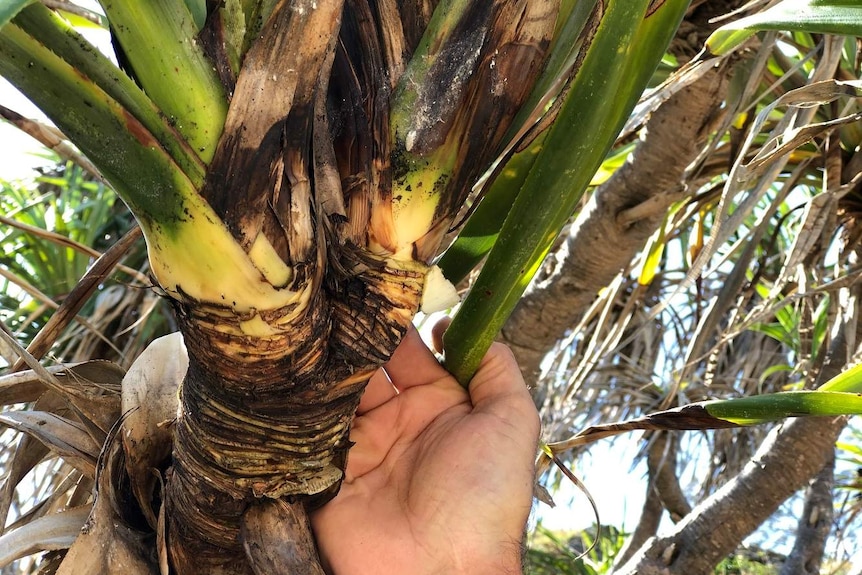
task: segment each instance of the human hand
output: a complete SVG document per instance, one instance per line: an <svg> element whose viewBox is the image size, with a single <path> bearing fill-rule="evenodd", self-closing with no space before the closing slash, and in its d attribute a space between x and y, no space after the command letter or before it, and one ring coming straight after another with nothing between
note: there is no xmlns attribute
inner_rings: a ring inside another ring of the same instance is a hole
<svg viewBox="0 0 862 575"><path fill-rule="evenodd" d="M323 563L333 575L420 575L469 573L473 575L521 573L521 546L532 501L535 456L539 437L539 418L511 351L502 344L493 344L471 382L468 394L435 358L412 328L387 364L372 377L360 403L351 433L353 443L340 493L310 517Z"/></svg>

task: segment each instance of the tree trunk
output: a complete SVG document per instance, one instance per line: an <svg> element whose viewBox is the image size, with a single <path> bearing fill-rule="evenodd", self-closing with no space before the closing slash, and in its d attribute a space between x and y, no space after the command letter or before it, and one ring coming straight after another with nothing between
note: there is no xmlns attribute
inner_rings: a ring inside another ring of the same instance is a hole
<svg viewBox="0 0 862 575"><path fill-rule="evenodd" d="M667 537L653 538L628 562L616 571L617 575L706 575L712 573L714 566L777 509L781 503L802 486L825 463L827 450L831 448L846 423L846 417L832 418L800 418L781 425L773 431L741 474L727 484L698 506Z"/></svg>
<svg viewBox="0 0 862 575"><path fill-rule="evenodd" d="M509 125L529 94L546 56L557 15L557 1L473 3L436 32L420 54L409 58L418 30L402 28L402 9L421 28L424 16L411 13L411 3L319 2L278 2L244 58L234 87L228 69L220 76L232 98L219 142L200 193L234 241L264 277L241 278L222 280L239 298L209 288L213 268L206 268L188 284L207 296L197 297L178 283L158 280L172 296L189 355L189 369L181 389L181 408L174 435L173 463L167 483L168 548L178 574L242 574L279 568L294 573L293 563L315 555L303 509L323 503L338 491L349 447L348 431L365 384L373 371L390 357L419 308L427 266L472 184L498 154ZM297 551L271 557L253 537L269 524L292 525ZM181 276L183 253L174 260L156 257L164 277ZM208 45L216 62L229 61L224 43ZM441 149L447 160L437 166ZM518 84L506 83L517 73Z"/></svg>
<svg viewBox="0 0 862 575"><path fill-rule="evenodd" d="M679 485L676 473L677 438L668 432L659 432L655 436L649 448L647 459L648 469L648 478L647 491L643 508L637 526L615 559L615 567L623 564L651 537L657 532L663 513L667 509L675 522L681 517L687 515L691 508L685 498Z"/></svg>
<svg viewBox="0 0 862 575"><path fill-rule="evenodd" d="M834 444L847 422L847 417L811 417L790 420L773 429L741 473L700 504L678 524L668 536L651 539L624 565L616 571L617 575L706 575L749 534L778 509L779 505L800 488L834 456ZM840 326L829 347L829 353L818 379L818 386L842 371L850 358L845 331L858 328L854 319Z"/></svg>
<svg viewBox="0 0 862 575"><path fill-rule="evenodd" d="M797 527L797 536L792 550L783 565L780 575L815 575L819 574L827 539L831 531L834 513L833 504L833 494L835 457L834 449L826 464L810 483L806 491L804 508Z"/></svg>
<svg viewBox="0 0 862 575"><path fill-rule="evenodd" d="M304 310L292 308L274 311L265 318L268 325L287 323L291 328L265 337L251 337L242 331L247 318L210 306L176 305L189 356L189 369L181 390L181 413L175 429L173 464L167 484L167 511L170 555L175 569L180 574L251 574L240 535L242 517L251 504L260 499L295 501L291 508L297 529L307 529L302 505L316 500L307 496L332 497L339 485L349 446L347 435L359 399L371 372L391 355L417 310L424 277L422 266L396 268L381 262L378 269L370 269L331 290L319 290ZM312 540L300 532L294 540Z"/></svg>

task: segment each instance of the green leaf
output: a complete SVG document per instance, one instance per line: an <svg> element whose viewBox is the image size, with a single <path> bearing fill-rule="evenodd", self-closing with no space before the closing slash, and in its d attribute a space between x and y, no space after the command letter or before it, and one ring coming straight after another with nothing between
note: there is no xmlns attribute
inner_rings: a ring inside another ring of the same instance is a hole
<svg viewBox="0 0 862 575"><path fill-rule="evenodd" d="M81 75L90 80L144 125L170 154L173 159L197 187L203 184L205 168L196 151L192 150L181 136L144 92L120 69L82 36L62 18L38 2L20 13L15 20L16 25L55 55L71 66ZM50 115L73 113L73 108L65 106L58 110L43 110ZM50 86L54 79L41 77L32 79ZM115 153L111 148L105 148L104 154ZM38 75L38 67L29 72Z"/></svg>
<svg viewBox="0 0 862 575"><path fill-rule="evenodd" d="M665 220L656 232L648 239L647 244L643 250L646 255L643 259L640 272L638 274L638 284L642 286L646 286L650 285L658 272L667 242L666 233L667 222L676 210L671 210L665 218ZM676 207L677 209L683 204L679 203Z"/></svg>
<svg viewBox="0 0 862 575"><path fill-rule="evenodd" d="M196 30L201 30L205 24L207 16L206 0L183 0L188 10L192 17Z"/></svg>
<svg viewBox="0 0 862 575"><path fill-rule="evenodd" d="M547 132L543 132L523 150L514 154L490 185L475 211L469 218L456 239L438 263L446 278L454 284L460 283L490 251L497 239L500 230L542 146ZM566 78L571 75L586 38L588 22L597 1L575 2L569 0L561 5L560 29L555 35L549 60L526 102L513 121L505 139L510 141L518 136L519 129L526 128L542 114L550 101L564 88Z"/></svg>
<svg viewBox="0 0 862 575"><path fill-rule="evenodd" d="M228 106L227 97L214 68L197 39L198 31L195 18L183 0L151 0L144 2L133 0L118 0L104 3L104 8L115 34L143 89L176 127L206 164L211 160L224 125ZM192 7L200 2L192 2Z"/></svg>
<svg viewBox="0 0 862 575"><path fill-rule="evenodd" d="M268 19L277 4L277 0L240 0L244 16L246 30L244 43L242 49L242 55L246 52L254 41L258 38L260 32L264 24Z"/></svg>
<svg viewBox="0 0 862 575"><path fill-rule="evenodd" d="M759 30L773 30L862 36L862 4L857 0L786 0L754 15L737 20L719 28L706 40L706 47L712 54L723 55L733 50Z"/></svg>
<svg viewBox="0 0 862 575"><path fill-rule="evenodd" d="M107 30L107 22L103 16L95 13L92 14L98 21L84 17L80 15L60 9L55 12L60 15L63 19L67 21L71 27L77 30L85 29L90 30Z"/></svg>
<svg viewBox="0 0 862 575"><path fill-rule="evenodd" d="M795 336L795 332L790 332L779 323L754 323L749 329L767 335L775 340L788 346L789 348L794 349L797 347L798 343Z"/></svg>
<svg viewBox="0 0 862 575"><path fill-rule="evenodd" d="M456 239L439 260L438 265L447 279L456 285L463 280L490 251L495 244L504 221L509 213L540 150L546 134L542 134L525 150L513 156L498 176L476 210L469 218Z"/></svg>
<svg viewBox="0 0 862 575"><path fill-rule="evenodd" d="M552 454L561 452L605 438L636 430L701 430L731 428L765 423L788 417L809 416L834 416L862 414L862 394L837 392L826 392L818 390L785 392L747 397L691 403L677 408L652 413L648 415L616 423L590 426L568 439L548 444L545 451Z"/></svg>
<svg viewBox="0 0 862 575"><path fill-rule="evenodd" d="M758 379L758 384L761 385L771 376L779 373L786 372L793 372L793 367L789 365L785 364L777 364L768 367L763 371Z"/></svg>
<svg viewBox="0 0 862 575"><path fill-rule="evenodd" d="M588 38L590 19L598 0L580 0L573 3L571 0L561 5L560 20L564 22L555 36L546 66L525 103L514 119L507 138L511 140L526 122L535 121L537 112L541 113L551 100L557 96L564 87L566 78L571 75L580 53L585 48L585 43Z"/></svg>
<svg viewBox="0 0 862 575"><path fill-rule="evenodd" d="M0 4L0 29L9 22L25 7L35 0L3 0Z"/></svg>
<svg viewBox="0 0 862 575"><path fill-rule="evenodd" d="M814 391L794 391L708 402L704 404L706 411L714 417L740 425L756 424L789 417L806 416L830 416L862 414L862 394L832 391L824 391L822 389Z"/></svg>
<svg viewBox="0 0 862 575"><path fill-rule="evenodd" d="M99 87L52 51L12 23L0 30L0 73L50 116L60 129L90 158L139 218L151 221L175 222L183 216L180 189L193 190L192 185L154 137L138 120Z"/></svg>
<svg viewBox="0 0 862 575"><path fill-rule="evenodd" d="M486 351L509 316L601 163L660 60L688 5L688 0L667 0L645 18L648 0L615 0L607 3L598 28L555 121L489 256L479 277L445 335L446 365L462 384L469 382Z"/></svg>
<svg viewBox="0 0 862 575"><path fill-rule="evenodd" d="M817 389L820 391L849 392L862 392L862 363L849 369L834 377Z"/></svg>
<svg viewBox="0 0 862 575"><path fill-rule="evenodd" d="M246 26L245 15L239 0L227 0L219 7L224 28L223 31L225 46L231 68L237 76L241 67L242 56L244 55L244 41L246 30Z"/></svg>

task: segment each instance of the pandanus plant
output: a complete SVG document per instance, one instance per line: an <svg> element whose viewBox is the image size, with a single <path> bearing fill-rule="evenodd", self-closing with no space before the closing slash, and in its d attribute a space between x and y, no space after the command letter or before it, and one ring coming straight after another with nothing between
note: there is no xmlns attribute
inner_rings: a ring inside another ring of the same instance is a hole
<svg viewBox="0 0 862 575"><path fill-rule="evenodd" d="M131 209L144 232L154 281L172 302L188 353L176 416L158 450L148 444L142 466L142 442L124 441L127 472L106 464L103 473L129 473L128 484L152 530L159 532L163 568L178 573L247 573L264 569L253 523L273 514L295 544L296 554L278 559L280 572L318 572L304 511L336 494L349 449L348 429L367 380L395 349L423 301L433 300L440 269L432 266L452 232L473 212L443 265L454 282L486 256L485 268L449 333L448 367L466 383L569 215L656 66L689 2L680 0L518 0L510 1L226 0L106 0L101 3L117 52L119 67L90 45L59 11L37 2L14 0L0 8L0 72L39 105L97 167ZM164 503L153 495L153 468L164 482Z"/></svg>

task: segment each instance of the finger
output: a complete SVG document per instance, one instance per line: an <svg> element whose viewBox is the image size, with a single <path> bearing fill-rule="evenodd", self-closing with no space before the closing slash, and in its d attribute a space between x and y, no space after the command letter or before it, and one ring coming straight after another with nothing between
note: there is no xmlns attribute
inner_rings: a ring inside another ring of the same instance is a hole
<svg viewBox="0 0 862 575"><path fill-rule="evenodd" d="M539 417L518 365L510 349L501 343L493 343L469 385L470 397L474 407L474 412L481 411L492 413L503 420L523 422L533 421L530 431L538 435Z"/></svg>
<svg viewBox="0 0 862 575"><path fill-rule="evenodd" d="M357 410L357 415L362 415L376 408L390 400L398 394L398 390L393 385L385 370L382 368L376 371L371 377L361 398Z"/></svg>
<svg viewBox="0 0 862 575"><path fill-rule="evenodd" d="M401 437L396 422L401 407L398 400L386 402L373 411L355 418L350 430L350 440L353 444L348 455L346 470L346 479L350 481L363 476L370 471L377 468L391 450L393 446Z"/></svg>
<svg viewBox="0 0 862 575"><path fill-rule="evenodd" d="M381 463L387 452L387 446L379 441L383 438L376 433L369 432L362 417L357 417L350 431L350 440L353 444L348 455L345 471L345 482L350 483L377 468Z"/></svg>
<svg viewBox="0 0 862 575"><path fill-rule="evenodd" d="M443 335L448 328L452 321L452 319L447 316L438 321L432 328L432 342L434 350L438 353L443 353L444 346L443 345Z"/></svg>
<svg viewBox="0 0 862 575"><path fill-rule="evenodd" d="M385 367L388 374L393 384L400 392L408 388L433 383L448 376L448 372L441 366L434 355L427 347L416 330L411 326L400 344Z"/></svg>

